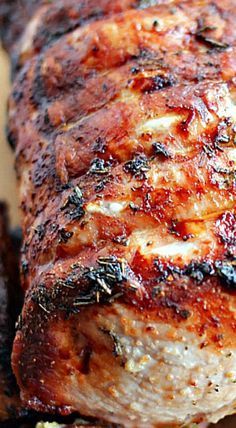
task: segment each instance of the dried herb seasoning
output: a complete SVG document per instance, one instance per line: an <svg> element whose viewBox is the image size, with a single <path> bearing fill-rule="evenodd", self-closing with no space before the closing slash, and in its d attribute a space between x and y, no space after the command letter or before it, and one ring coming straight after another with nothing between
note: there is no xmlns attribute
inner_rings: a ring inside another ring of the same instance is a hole
<svg viewBox="0 0 236 428"><path fill-rule="evenodd" d="M110 170L111 166L111 162L105 160L100 158L95 158L91 163L91 165L89 171L90 174L96 174L101 175L108 174Z"/></svg>
<svg viewBox="0 0 236 428"><path fill-rule="evenodd" d="M217 29L217 27L203 24L203 25L199 27L196 34L200 34L206 31L212 31Z"/></svg>
<svg viewBox="0 0 236 428"><path fill-rule="evenodd" d="M88 292L86 296L80 296L85 297L85 301L90 299L94 302L97 302L107 300L113 295L117 293L117 286L121 285L122 283L127 281L128 274L126 261L118 258L114 256L108 257L101 257L97 260L98 266L97 268L90 268L84 273L84 277L88 280L90 286L87 292ZM82 298L82 303L84 300Z"/></svg>
<svg viewBox="0 0 236 428"><path fill-rule="evenodd" d="M158 142L154 142L152 145L155 155L160 155L165 158L169 158L172 157L171 154L166 147L162 143Z"/></svg>
<svg viewBox="0 0 236 428"><path fill-rule="evenodd" d="M226 49L230 46L228 44L218 40L205 34L206 33L216 30L217 28L216 26L212 25L205 24L204 19L200 18L198 21L198 28L195 34L195 37L200 41L208 46L213 49L217 49L222 50Z"/></svg>
<svg viewBox="0 0 236 428"><path fill-rule="evenodd" d="M70 275L69 275L64 279L59 279L56 284L56 285L61 287L64 288L74 289L75 288L77 283L78 283L79 278L78 274L72 272Z"/></svg>
<svg viewBox="0 0 236 428"><path fill-rule="evenodd" d="M146 178L145 174L150 168L147 157L143 154L139 154L141 155L136 155L133 159L129 161L124 164L124 168L125 172L129 173L135 177L136 178L141 180Z"/></svg>
<svg viewBox="0 0 236 428"><path fill-rule="evenodd" d="M213 49L224 50L230 47L230 45L226 43L224 43L213 38L207 36L202 33L204 32L200 32L198 31L195 35L198 40L203 43L209 47Z"/></svg>
<svg viewBox="0 0 236 428"><path fill-rule="evenodd" d="M225 144L229 143L230 139L230 136L225 133L224 134L223 133L219 134L216 138L216 143L220 143Z"/></svg>
<svg viewBox="0 0 236 428"><path fill-rule="evenodd" d="M110 182L110 178L108 177L105 178L97 183L94 188L95 192L99 193L103 191L106 185Z"/></svg>
<svg viewBox="0 0 236 428"><path fill-rule="evenodd" d="M212 275L214 274L214 270L211 264L204 262L201 263L191 262L188 267L183 270L183 274L189 276L195 280L199 283L201 283L207 275Z"/></svg>
<svg viewBox="0 0 236 428"><path fill-rule="evenodd" d="M213 263L205 261L201 262L192 262L187 266L181 269L175 266L168 265L164 265L161 261L155 259L154 264L158 271L159 275L157 278L158 283L164 282L168 282L169 277L173 278L176 277L185 276L189 277L195 281L199 285L208 277L214 277L219 278L222 285L232 289L236 289L236 267L235 260L233 257L232 260L217 261Z"/></svg>
<svg viewBox="0 0 236 428"><path fill-rule="evenodd" d="M125 246L127 246L128 240L127 235L125 234L121 235L120 235L112 239L114 240L111 240L115 243Z"/></svg>
<svg viewBox="0 0 236 428"><path fill-rule="evenodd" d="M72 220L77 220L83 217L85 213L83 206L84 201L83 196L81 189L77 186L76 186L61 209L62 210L66 210L68 215L71 219Z"/></svg>
<svg viewBox="0 0 236 428"><path fill-rule="evenodd" d="M129 205L130 209L134 212L136 212L140 211L141 207L140 209L140 206L136 205L134 202L130 202Z"/></svg>
<svg viewBox="0 0 236 428"><path fill-rule="evenodd" d="M35 292L33 293L31 298L33 302L35 302L44 312L48 314L55 309L53 302L49 293L44 284L40 284Z"/></svg>
<svg viewBox="0 0 236 428"><path fill-rule="evenodd" d="M224 285L229 288L236 289L236 264L235 266L234 262L230 263L226 261L219 261L221 262L216 262L216 271L219 276L222 283Z"/></svg>
<svg viewBox="0 0 236 428"><path fill-rule="evenodd" d="M120 340L117 334L111 330L104 328L99 329L105 334L106 334L112 339L113 343L113 353L115 357L123 357L123 348Z"/></svg>
<svg viewBox="0 0 236 428"><path fill-rule="evenodd" d="M97 267L85 268L80 265L76 265L72 267L72 272L65 278L59 278L52 286L47 287L43 284L39 285L36 290L32 293L32 301L36 303L46 314L50 314L56 310L65 312L67 316L78 313L82 307L98 303L110 303L117 299L123 295L123 284L127 281L129 274L129 269L127 263L124 259L120 259L114 256L100 257L97 261ZM136 290L135 284L130 286L130 290Z"/></svg>

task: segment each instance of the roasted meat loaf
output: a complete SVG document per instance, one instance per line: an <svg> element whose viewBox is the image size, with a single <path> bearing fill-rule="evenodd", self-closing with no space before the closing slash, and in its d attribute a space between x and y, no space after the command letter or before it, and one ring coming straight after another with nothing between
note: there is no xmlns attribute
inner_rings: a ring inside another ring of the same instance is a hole
<svg viewBox="0 0 236 428"><path fill-rule="evenodd" d="M235 317L236 259L235 199L236 121L235 91L236 75L235 36L236 0L158 2L154 0L138 1L76 1L60 1L39 5L18 41L10 45L16 74L9 104L9 137L16 150L16 164L20 192L24 241L21 261L22 283L26 293L24 306L14 345L12 361L24 403L33 409L64 414L77 411L131 428L177 426L193 422L215 421L236 410L236 321ZM14 31L14 19L8 31Z"/></svg>

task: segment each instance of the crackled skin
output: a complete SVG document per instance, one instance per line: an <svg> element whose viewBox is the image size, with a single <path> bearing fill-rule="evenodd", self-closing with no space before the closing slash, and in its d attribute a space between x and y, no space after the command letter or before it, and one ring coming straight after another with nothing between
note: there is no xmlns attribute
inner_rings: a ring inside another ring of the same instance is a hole
<svg viewBox="0 0 236 428"><path fill-rule="evenodd" d="M226 414L233 413L236 404L235 291L236 282L235 261L235 162L236 158L235 57L235 1L182 1L156 5L152 2L63 1L39 8L16 47L18 69L9 104L9 139L16 148L16 163L19 180L24 238L22 253L22 284L27 294L15 341L12 362L24 402L33 409L65 414L75 411L129 427L153 427L180 426L185 423L207 421L215 422ZM67 23L55 37L55 23L58 18L58 4L63 5Z"/></svg>

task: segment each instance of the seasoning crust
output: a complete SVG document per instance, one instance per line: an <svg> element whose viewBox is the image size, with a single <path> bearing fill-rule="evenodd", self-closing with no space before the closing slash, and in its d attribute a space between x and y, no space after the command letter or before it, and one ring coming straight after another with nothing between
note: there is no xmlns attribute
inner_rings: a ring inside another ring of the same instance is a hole
<svg viewBox="0 0 236 428"><path fill-rule="evenodd" d="M236 245L235 210L236 109L235 104L235 1L113 1L60 1L39 6L19 41L12 45L15 77L9 105L9 138L16 151L16 162L23 216L22 283L27 294L14 346L13 365L25 403L38 410L68 413L76 410L91 416L101 415L104 419L130 427L163 426L208 420L213 422L234 410L236 397L235 376L235 289L236 285L235 254ZM192 379L194 372L199 373L198 379Z"/></svg>

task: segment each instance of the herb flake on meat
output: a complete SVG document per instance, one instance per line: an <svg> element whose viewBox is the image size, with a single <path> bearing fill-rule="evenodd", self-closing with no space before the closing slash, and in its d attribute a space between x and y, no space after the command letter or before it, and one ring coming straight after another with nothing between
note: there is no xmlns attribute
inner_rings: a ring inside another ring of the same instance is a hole
<svg viewBox="0 0 236 428"><path fill-rule="evenodd" d="M163 156L164 158L168 158L172 157L170 152L168 150L163 144L159 142L156 142L152 144L155 155Z"/></svg>
<svg viewBox="0 0 236 428"><path fill-rule="evenodd" d="M78 220L84 216L85 212L83 208L84 198L83 200L83 195L81 189L77 186L76 186L61 209L67 211L67 213L71 220Z"/></svg>
<svg viewBox="0 0 236 428"><path fill-rule="evenodd" d="M201 32L202 33L198 32L196 33L196 37L198 40L206 45L211 48L214 49L224 50L230 47L230 45L226 43L224 43L213 38L206 36Z"/></svg>
<svg viewBox="0 0 236 428"><path fill-rule="evenodd" d="M103 159L99 158L95 158L91 163L90 169L89 172L91 174L96 174L101 175L108 174L110 170L111 165L110 162L106 161Z"/></svg>
<svg viewBox="0 0 236 428"><path fill-rule="evenodd" d="M90 286L87 292L87 298L85 299L92 300L92 303L107 300L118 291L117 289L122 283L127 281L127 274L128 276L126 260L116 258L114 255L109 257L101 257L97 260L98 266L97 268L90 268L84 273L84 277L89 281ZM79 298L78 303L79 304L83 303L84 300Z"/></svg>
<svg viewBox="0 0 236 428"><path fill-rule="evenodd" d="M226 261L222 261L220 262L216 262L216 270L218 274L223 285L226 285L226 287L234 289L236 289L236 266L234 263L230 263Z"/></svg>
<svg viewBox="0 0 236 428"><path fill-rule="evenodd" d="M141 155L136 155L133 159L129 161L124 164L124 168L125 172L129 173L138 179L145 179L146 177L146 173L150 168L147 157L143 154L139 154Z"/></svg>

